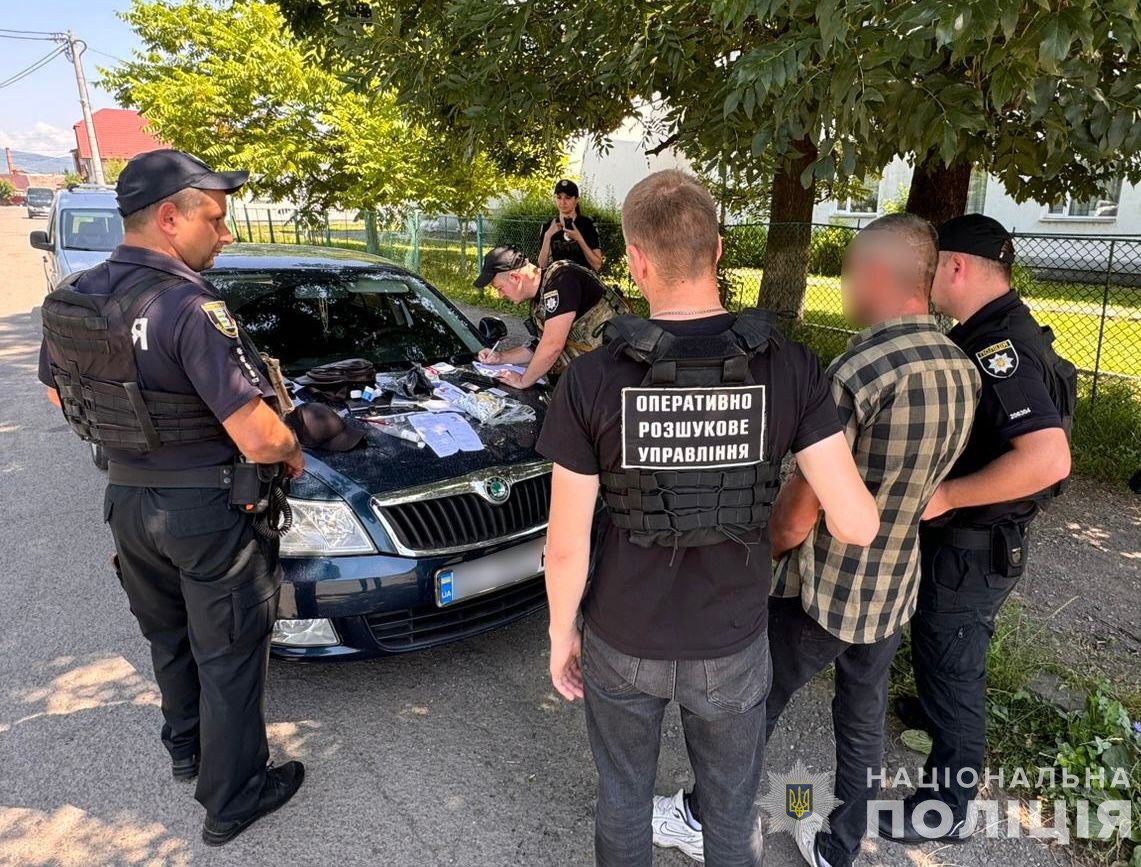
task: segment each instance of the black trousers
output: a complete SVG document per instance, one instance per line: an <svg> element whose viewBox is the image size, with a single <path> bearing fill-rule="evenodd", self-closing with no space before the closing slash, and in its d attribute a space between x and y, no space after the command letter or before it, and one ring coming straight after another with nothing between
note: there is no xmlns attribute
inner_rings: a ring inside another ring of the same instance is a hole
<svg viewBox="0 0 1141 867"><path fill-rule="evenodd" d="M955 818L961 820L978 789L977 780L983 769L986 725L985 706L987 653L999 610L1019 579L1002 576L992 569L990 551L974 550L947 545L940 533L920 530L921 574L917 612L911 624L912 657L919 701L926 716L933 745L925 766L925 779L932 783L927 797L935 796L949 805Z"/></svg>
<svg viewBox="0 0 1141 867"><path fill-rule="evenodd" d="M879 775L883 758L883 736L890 666L901 640L902 631L873 644L850 644L826 631L804 611L799 598L774 598L769 599L768 633L772 668L772 684L766 704L766 743L791 697L817 674L835 662L836 670L832 712L836 743L836 775L834 793L842 803L828 816L829 831L818 836L821 853L833 867L848 867L858 853L867 829L867 803L878 795L879 785L871 785L869 771ZM696 785L690 804L699 818L704 809Z"/></svg>
<svg viewBox="0 0 1141 867"><path fill-rule="evenodd" d="M173 758L201 756L196 796L211 818L226 822L253 814L264 782L268 756L264 704L269 644L276 613L281 579L276 543L266 542L252 530L251 518L227 507L228 493L222 490L137 488L111 485L105 495L105 517L114 537L121 581L142 632L150 644L153 666L162 699L162 741Z"/></svg>

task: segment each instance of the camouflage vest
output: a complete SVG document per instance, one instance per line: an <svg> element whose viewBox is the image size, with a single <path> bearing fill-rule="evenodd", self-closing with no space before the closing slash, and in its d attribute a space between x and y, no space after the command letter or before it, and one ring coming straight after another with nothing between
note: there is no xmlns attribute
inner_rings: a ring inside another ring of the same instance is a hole
<svg viewBox="0 0 1141 867"><path fill-rule="evenodd" d="M544 299L545 288L553 275L567 268L576 269L601 287L602 295L596 304L575 319L563 349L550 372L554 375L560 375L572 359L602 345L602 331L606 323L617 317L629 314L631 310L623 297L615 290L603 283L592 271L569 261L557 261L544 270L542 280L531 305L530 316L537 337L541 338L544 329L547 312Z"/></svg>

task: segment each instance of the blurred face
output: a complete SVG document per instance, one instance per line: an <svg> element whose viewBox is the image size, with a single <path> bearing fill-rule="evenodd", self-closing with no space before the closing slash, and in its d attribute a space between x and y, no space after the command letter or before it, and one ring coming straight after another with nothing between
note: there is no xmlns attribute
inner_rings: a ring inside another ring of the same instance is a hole
<svg viewBox="0 0 1141 867"><path fill-rule="evenodd" d="M841 292L844 314L849 321L861 328L875 323L875 298L887 288L883 283L886 276L882 260L878 257L875 243L863 240L858 235L849 246L845 254L841 276Z"/></svg>
<svg viewBox="0 0 1141 867"><path fill-rule="evenodd" d="M198 191L197 205L184 213L172 201L161 205L158 212L159 223L171 246L186 265L197 272L210 268L223 248L233 242L233 237L226 225L226 194L222 191Z"/></svg>
<svg viewBox="0 0 1141 867"><path fill-rule="evenodd" d="M560 216L567 217L574 217L578 201L578 197L569 195L565 193L559 193L555 195L555 200Z"/></svg>

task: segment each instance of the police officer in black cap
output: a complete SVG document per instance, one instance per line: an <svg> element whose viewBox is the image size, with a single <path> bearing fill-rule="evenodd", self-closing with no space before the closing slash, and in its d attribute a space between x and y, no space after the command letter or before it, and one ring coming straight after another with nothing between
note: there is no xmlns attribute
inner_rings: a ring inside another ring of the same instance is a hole
<svg viewBox="0 0 1141 867"><path fill-rule="evenodd" d="M247 181L247 172L217 172L189 154L167 149L136 156L124 169L117 183L117 203L124 220L124 241L104 263L64 282L43 304L44 339L38 376L79 436L104 448L110 466L103 514L115 540L117 569L131 608L150 647L164 718L162 736L176 780L198 779L196 797L206 808L203 841L219 846L291 798L303 782L304 768L298 761L270 768L263 705L269 646L281 580L276 538L258 531L256 514L270 495L263 485L276 474L300 476L304 461L295 436L280 419L267 369L210 284L199 275L233 239L226 226L226 197Z"/></svg>
<svg viewBox="0 0 1141 867"><path fill-rule="evenodd" d="M925 785L905 801L902 815L880 814L880 836L911 844L935 838L960 843L973 831L965 825L967 809L976 792L984 761L986 656L998 612L1026 567L1028 528L1039 510L1060 491L1071 465L1068 437L1076 396L1076 373L1072 364L1055 354L1051 329L1040 327L1010 285L1015 253L1012 235L994 219L973 213L947 222L939 229L940 257L931 295L937 310L958 320L949 335L979 367L983 383L978 410L965 451L928 504L920 530L921 578L917 612L911 626L912 656L919 699L901 699L896 709L907 725L928 730L934 743L923 774Z"/></svg>

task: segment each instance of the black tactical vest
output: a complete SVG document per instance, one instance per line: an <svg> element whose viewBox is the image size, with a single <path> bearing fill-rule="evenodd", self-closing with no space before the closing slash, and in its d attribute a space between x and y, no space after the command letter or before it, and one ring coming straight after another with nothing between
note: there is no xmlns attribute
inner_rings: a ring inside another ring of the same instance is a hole
<svg viewBox="0 0 1141 867"><path fill-rule="evenodd" d="M114 449L144 454L165 445L197 443L226 437L225 430L206 404L198 396L145 390L139 386L133 344L132 326L161 294L186 283L184 279L146 268L136 281L105 295L84 294L72 288L82 274L68 279L46 297L42 309L44 338L50 367L66 420L83 440Z"/></svg>
<svg viewBox="0 0 1141 867"><path fill-rule="evenodd" d="M771 453L768 414L771 401L771 353L780 348L782 340L768 313L753 309L740 314L731 329L715 335L684 337L670 334L652 322L633 316L622 316L607 323L605 340L615 358L625 355L648 368L640 387L623 388L621 430L623 452L621 472L601 472L600 481L607 510L614 526L628 531L631 542L639 546L698 547L731 540L751 544L762 539L779 482L779 464ZM761 356L760 375L753 377L753 360Z"/></svg>

